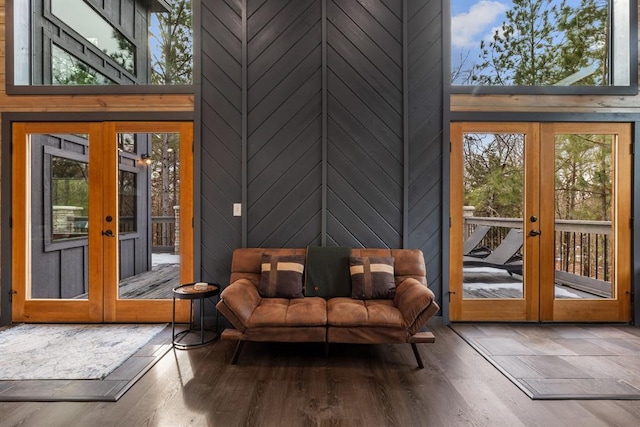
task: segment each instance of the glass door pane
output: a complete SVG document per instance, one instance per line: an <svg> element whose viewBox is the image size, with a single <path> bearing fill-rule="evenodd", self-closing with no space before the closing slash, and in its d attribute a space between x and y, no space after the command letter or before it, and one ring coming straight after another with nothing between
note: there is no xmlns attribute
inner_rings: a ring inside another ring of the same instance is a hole
<svg viewBox="0 0 640 427"><path fill-rule="evenodd" d="M615 298L613 275L614 257L613 231L612 226L614 193L613 158L615 135L607 134L555 134L555 237L554 251L555 299L584 299L605 300Z"/></svg>
<svg viewBox="0 0 640 427"><path fill-rule="evenodd" d="M524 299L523 249L524 241L523 233L524 177L524 148L525 134L519 133L464 133L462 141L464 161L463 184L464 191L463 222L463 299Z"/></svg>
<svg viewBox="0 0 640 427"><path fill-rule="evenodd" d="M65 299L88 300L90 262L89 247L89 134L72 134L34 133L28 135L30 159L29 218L31 279L28 283L28 299Z"/></svg>
<svg viewBox="0 0 640 427"><path fill-rule="evenodd" d="M118 189L119 242L118 253L119 279L118 299L172 299L172 288L180 284L180 241L179 237L180 205L180 133L125 133L121 132L117 134L119 156Z"/></svg>

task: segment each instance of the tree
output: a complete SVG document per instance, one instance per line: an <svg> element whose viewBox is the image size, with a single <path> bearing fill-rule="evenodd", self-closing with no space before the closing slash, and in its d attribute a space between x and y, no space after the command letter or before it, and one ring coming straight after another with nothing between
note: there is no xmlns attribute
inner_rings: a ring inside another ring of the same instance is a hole
<svg viewBox="0 0 640 427"><path fill-rule="evenodd" d="M465 204L476 207L475 216L514 218L522 217L524 166L523 152L524 148L524 139L522 134L464 134L465 176L464 182L465 190Z"/></svg>
<svg viewBox="0 0 640 427"><path fill-rule="evenodd" d="M53 48L52 63L51 77L53 85L105 85L115 83L101 74L86 64L78 60L67 52L54 46Z"/></svg>
<svg viewBox="0 0 640 427"><path fill-rule="evenodd" d="M151 50L151 83L160 85L191 84L193 71L192 12L191 0L174 0L168 13L158 13L154 15L157 20L157 30L151 37L155 45ZM179 146L178 135L163 133L152 135L153 158L161 160L154 165L154 172L152 176L152 182L153 200L160 200L160 206L154 207L154 215L173 216L173 206L179 203L177 190L179 161L178 160Z"/></svg>
<svg viewBox="0 0 640 427"><path fill-rule="evenodd" d="M191 84L193 68L192 15L192 9L191 0L173 0L169 13L159 13L155 14L157 21L157 32L151 34L152 41L156 44L151 50L151 80L153 84L167 85L176 84Z"/></svg>
<svg viewBox="0 0 640 427"><path fill-rule="evenodd" d="M568 6L565 0L513 0L513 7L506 12L506 19L494 33L491 42L480 41L481 62L475 66L476 74L473 78L479 83L485 85L511 85L534 86L552 85L590 65L596 64L604 71L597 77L592 76L580 84L602 84L607 71L606 51L607 23L608 8L605 0L581 0L580 6L572 7Z"/></svg>
<svg viewBox="0 0 640 427"><path fill-rule="evenodd" d="M575 83L579 85L595 86L608 84L608 38L610 34L608 16L609 12L608 5L608 0L582 0L580 5L576 9L566 8L559 17L558 28L564 35L563 43L559 47L560 52L559 59L559 70L565 70L565 74L570 75L593 64L598 66L600 72L591 74Z"/></svg>
<svg viewBox="0 0 640 427"><path fill-rule="evenodd" d="M613 173L612 154L612 135L571 134L569 135L557 135L555 141L555 170L556 218L561 219L610 221L612 217L611 206L613 191L612 177Z"/></svg>

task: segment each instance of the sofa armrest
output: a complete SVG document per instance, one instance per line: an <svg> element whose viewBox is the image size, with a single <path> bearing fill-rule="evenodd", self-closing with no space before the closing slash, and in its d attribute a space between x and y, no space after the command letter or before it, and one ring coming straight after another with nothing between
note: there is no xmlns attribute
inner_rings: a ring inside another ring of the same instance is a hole
<svg viewBox="0 0 640 427"><path fill-rule="evenodd" d="M221 292L219 301L216 306L219 312L223 314L233 325L238 330L244 333L248 325L248 321L256 307L260 304L261 298L254 284L249 279L239 279L228 286Z"/></svg>
<svg viewBox="0 0 640 427"><path fill-rule="evenodd" d="M397 286L394 303L403 316L406 328L412 335L418 332L438 311L439 307L435 301L435 296L431 290L425 285L413 278L407 278Z"/></svg>

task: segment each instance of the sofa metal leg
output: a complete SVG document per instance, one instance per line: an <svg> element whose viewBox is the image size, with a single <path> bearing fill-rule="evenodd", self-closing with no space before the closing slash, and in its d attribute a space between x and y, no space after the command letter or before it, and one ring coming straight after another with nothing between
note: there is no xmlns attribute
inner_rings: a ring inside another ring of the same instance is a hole
<svg viewBox="0 0 640 427"><path fill-rule="evenodd" d="M424 367L419 351L417 347L416 343L411 343L411 346L417 362L418 366L419 369L423 369Z"/></svg>
<svg viewBox="0 0 640 427"><path fill-rule="evenodd" d="M237 343L234 354L232 360L231 364L234 365L236 365L238 361L240 353L242 349L245 342L244 340L239 340Z"/></svg>

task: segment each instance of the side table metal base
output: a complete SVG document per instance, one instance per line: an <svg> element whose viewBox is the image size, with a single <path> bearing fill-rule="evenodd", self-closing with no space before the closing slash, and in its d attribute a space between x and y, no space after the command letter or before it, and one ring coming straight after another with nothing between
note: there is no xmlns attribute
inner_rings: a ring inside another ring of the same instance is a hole
<svg viewBox="0 0 640 427"><path fill-rule="evenodd" d="M202 332L197 329L193 329L189 328L189 329L179 332L173 335L173 339L172 343L175 349L183 350L201 347L209 344L214 341L219 337L219 333L212 331L205 331L205 338L207 335L211 335L211 337L207 337L204 341L201 336L199 341L193 342L180 342L184 339L191 335L199 334Z"/></svg>
<svg viewBox="0 0 640 427"><path fill-rule="evenodd" d="M198 285L206 285L205 289L199 289L193 284L187 284L178 286L173 289L173 309L172 332L172 344L175 349L183 350L200 347L209 344L219 337L217 312L216 315L216 329L212 331L204 329L204 304L205 300L219 294L219 287L215 284L206 284L202 283ZM190 299L190 311L188 329L175 333L176 299ZM196 299L200 300L200 329L193 329L193 301ZM190 336L196 336L198 334L200 339L190 339L185 342L185 339Z"/></svg>

